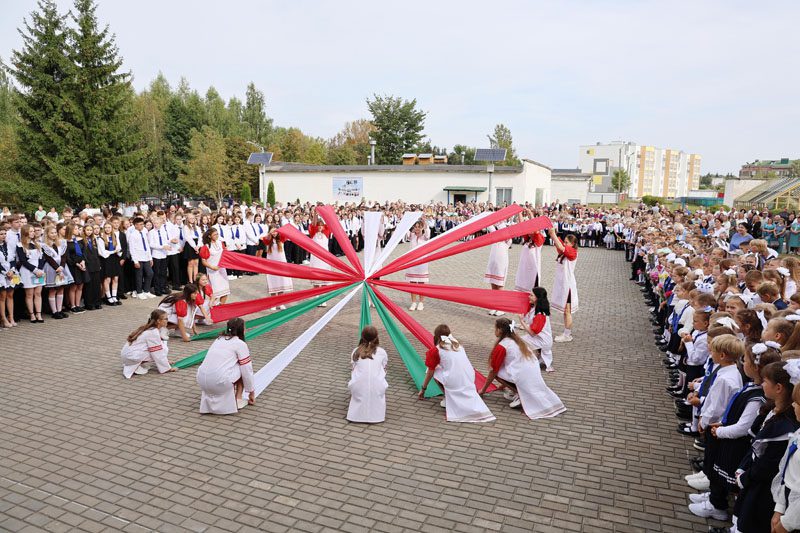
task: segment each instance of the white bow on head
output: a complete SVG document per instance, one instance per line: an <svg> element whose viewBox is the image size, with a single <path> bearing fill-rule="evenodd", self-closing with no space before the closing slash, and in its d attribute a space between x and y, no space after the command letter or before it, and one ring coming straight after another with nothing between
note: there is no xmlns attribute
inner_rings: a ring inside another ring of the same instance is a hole
<svg viewBox="0 0 800 533"><path fill-rule="evenodd" d="M509 329L511 333L515 333L515 330L517 326L517 323L513 320L512 319L509 325Z"/></svg>
<svg viewBox="0 0 800 533"><path fill-rule="evenodd" d="M800 359L789 359L784 366L784 368L790 377L790 383L793 385L798 385L800 382Z"/></svg>
<svg viewBox="0 0 800 533"><path fill-rule="evenodd" d="M784 317L787 321L793 322L800 321L800 315L799 315L795 313L795 314L788 315Z"/></svg>
<svg viewBox="0 0 800 533"><path fill-rule="evenodd" d="M789 277L790 275L790 270L785 267L779 267L775 269L782 277Z"/></svg>
<svg viewBox="0 0 800 533"><path fill-rule="evenodd" d="M730 328L732 330L738 329L738 326L732 318L726 316L719 318L714 322L718 325Z"/></svg>
<svg viewBox="0 0 800 533"><path fill-rule="evenodd" d="M447 335L444 335L440 336L441 342L448 345L452 345L452 344L457 342L456 338L451 334Z"/></svg>
<svg viewBox="0 0 800 533"><path fill-rule="evenodd" d="M728 269L724 271L723 274L730 276L734 276L736 275L736 271L733 269Z"/></svg>

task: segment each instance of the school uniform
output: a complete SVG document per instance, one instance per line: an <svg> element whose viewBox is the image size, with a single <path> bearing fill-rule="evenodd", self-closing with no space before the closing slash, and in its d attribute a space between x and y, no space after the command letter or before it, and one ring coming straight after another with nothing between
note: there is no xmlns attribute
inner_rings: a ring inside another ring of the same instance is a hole
<svg viewBox="0 0 800 533"><path fill-rule="evenodd" d="M519 262L515 278L515 290L529 293L533 287L539 286L539 281L542 245L544 244L544 237L541 232L536 232L532 237L524 239L520 254Z"/></svg>
<svg viewBox="0 0 800 533"><path fill-rule="evenodd" d="M52 288L64 287L72 283L73 279L69 268L67 264L67 241L60 240L57 249L43 243L42 248L45 260L44 270L45 274L45 287ZM56 272L59 267L63 270L60 275Z"/></svg>
<svg viewBox="0 0 800 533"><path fill-rule="evenodd" d="M779 463L780 470L771 482L771 493L775 504L774 511L783 514L780 518L781 525L788 531L795 531L800 530L800 461L797 452L800 433L796 431L791 435L784 453Z"/></svg>
<svg viewBox="0 0 800 533"><path fill-rule="evenodd" d="M184 244L182 253L184 258L187 262L193 260L199 259L198 251L202 244L202 232L198 226L191 228L187 225L184 225L181 229L181 233ZM189 282L194 282L194 280L189 280Z"/></svg>
<svg viewBox="0 0 800 533"><path fill-rule="evenodd" d="M15 255L16 257L16 267L19 274L23 288L28 289L37 287L43 287L45 283L44 275L38 276L34 273L37 271L43 271L46 260L42 251L32 243L29 244L27 250L24 249L21 243L17 244Z"/></svg>
<svg viewBox="0 0 800 533"><path fill-rule="evenodd" d="M97 239L98 251L102 263L103 277L108 278L118 277L122 272L120 261L123 251L118 242L115 244L113 238L108 240L107 245L103 238Z"/></svg>
<svg viewBox="0 0 800 533"><path fill-rule="evenodd" d="M251 256L255 256L257 251L260 240L263 236L264 232L263 226L261 224L249 221L244 225L245 245L245 253Z"/></svg>
<svg viewBox="0 0 800 533"><path fill-rule="evenodd" d="M14 288L10 279L8 278L7 273L15 269L15 261L12 261L8 243L6 242L0 244L0 290L9 290Z"/></svg>
<svg viewBox="0 0 800 533"><path fill-rule="evenodd" d="M555 273L554 285L550 300L551 307L560 312L564 311L567 303L571 303L571 311L574 315L579 309L579 302L577 286L574 272L577 258L577 250L569 245L565 245L564 249L564 253L557 258L557 263Z"/></svg>
<svg viewBox="0 0 800 533"><path fill-rule="evenodd" d="M148 236L148 240L151 250L153 262L153 283L154 293L159 296L168 294L167 282L168 270L167 252L171 249L167 232L165 226L161 225L158 229L154 228L149 231Z"/></svg>
<svg viewBox="0 0 800 533"><path fill-rule="evenodd" d="M230 294L230 287L227 272L225 268L220 268L216 270L209 268L207 274L212 291L213 298L217 300ZM219 264L224 248L223 243L219 240L213 242L209 245L205 245L200 248L199 257L210 265L215 267Z"/></svg>
<svg viewBox="0 0 800 533"><path fill-rule="evenodd" d="M139 269L134 266L135 286L135 291L139 294L150 293L153 276L153 269L151 264L152 258L152 250L148 238L147 230L143 229L139 231L132 227L128 234L128 241L131 259L131 262L139 265Z"/></svg>
<svg viewBox="0 0 800 533"><path fill-rule="evenodd" d="M131 265L129 248L127 242L127 235L123 232L118 230L113 232L117 239L117 242L122 252L120 258L120 262L124 261L125 265L120 265L121 272L118 281L118 287L117 289L120 299L128 299L125 295L128 292L135 286L134 277L135 276Z"/></svg>
<svg viewBox="0 0 800 533"><path fill-rule="evenodd" d="M183 248L185 243L181 227L168 221L163 226L167 235L170 246L166 253L166 261L170 285L173 290L180 290L183 284L182 281L181 257ZM179 243L172 243L172 239L177 239Z"/></svg>
<svg viewBox="0 0 800 533"><path fill-rule="evenodd" d="M793 498L787 498L782 478L790 440L795 443L798 436L794 434L800 426L790 406L788 411L778 415L772 411L764 417L758 417L751 428L750 433L754 437L749 450L736 471L738 484L740 491L734 506L734 514L737 518L737 529L743 533L770 531L770 524L774 511L785 511L787 499L794 501L800 495L800 491L795 490ZM786 477L796 474L796 469L786 470ZM789 531L797 528L789 527Z"/></svg>
<svg viewBox="0 0 800 533"><path fill-rule="evenodd" d="M351 355L351 378L347 384L351 397L346 418L349 422L369 423L379 423L385 421L386 405L385 392L388 388L388 384L385 378L388 361L388 356L383 348L377 347L371 358L359 358L353 361L354 350Z"/></svg>
<svg viewBox="0 0 800 533"><path fill-rule="evenodd" d="M238 412L238 408L233 384L241 378L244 386L243 399L247 398L249 392L254 390L254 376L250 352L246 343L237 337L219 337L211 346L198 370L196 379L201 390L200 413L223 414L232 414Z"/></svg>
<svg viewBox="0 0 800 533"><path fill-rule="evenodd" d="M144 369L148 369L147 363L154 362L159 373L165 373L171 368L167 358L168 352L168 347L166 342L161 338L161 334L157 328L150 328L141 333L132 343L126 342L121 351L121 357L123 365L123 375L126 379L130 379L136 370L140 367Z"/></svg>
<svg viewBox="0 0 800 533"><path fill-rule="evenodd" d="M321 231L318 230L318 226L315 225L310 227L309 232L313 241L327 251L329 243L329 238L331 231L326 227ZM329 264L312 254L309 263L310 267L330 271L334 270ZM311 282L312 286L316 287L325 286L331 284L331 281L312 280Z"/></svg>
<svg viewBox="0 0 800 533"><path fill-rule="evenodd" d="M429 270L427 262L422 264L417 265L406 270L404 276L406 282L420 283L425 284L429 282ZM409 252L422 245L430 239L430 230L426 225L423 231L419 236L412 232L408 232L406 235L410 245Z"/></svg>
<svg viewBox="0 0 800 533"><path fill-rule="evenodd" d="M446 420L450 422L468 422L472 423L489 422L496 419L478 393L475 383L475 371L463 348L454 349L450 343L446 343L444 348L437 345L426 352L425 364L427 368L434 370L433 378L443 386L445 399Z"/></svg>
<svg viewBox="0 0 800 533"><path fill-rule="evenodd" d="M86 269L88 276L88 280L85 284L83 295L86 310L96 310L101 308L100 301L100 291L102 276L102 265L98 249L97 239L93 238L82 240L80 243L85 261Z"/></svg>
<svg viewBox="0 0 800 533"><path fill-rule="evenodd" d="M546 384L542 378L537 359L533 356L525 357L514 340L506 337L496 345L490 356L490 365L499 378L512 383L516 386L523 410L529 418L534 419L555 417L567 410L559 398Z"/></svg>

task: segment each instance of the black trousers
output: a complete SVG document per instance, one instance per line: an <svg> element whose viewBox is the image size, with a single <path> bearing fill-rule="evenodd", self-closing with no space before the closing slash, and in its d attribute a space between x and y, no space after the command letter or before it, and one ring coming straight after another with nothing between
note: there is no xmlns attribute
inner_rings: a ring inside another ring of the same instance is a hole
<svg viewBox="0 0 800 533"><path fill-rule="evenodd" d="M99 271L95 272L89 272L89 281L84 284L83 293L83 297L86 308L91 308L100 305L100 291L102 276L102 272Z"/></svg>
<svg viewBox="0 0 800 533"><path fill-rule="evenodd" d="M160 259L153 258L153 287L156 295L162 295L167 293L167 281L168 263L166 258Z"/></svg>
<svg viewBox="0 0 800 533"><path fill-rule="evenodd" d="M137 294L146 293L151 291L151 285L154 274L153 269L148 260L139 263L141 268L134 268L135 288Z"/></svg>
<svg viewBox="0 0 800 533"><path fill-rule="evenodd" d="M169 276L170 284L173 289L176 290L182 285L181 281L180 268L180 254L174 254L172 255L168 255L166 259Z"/></svg>

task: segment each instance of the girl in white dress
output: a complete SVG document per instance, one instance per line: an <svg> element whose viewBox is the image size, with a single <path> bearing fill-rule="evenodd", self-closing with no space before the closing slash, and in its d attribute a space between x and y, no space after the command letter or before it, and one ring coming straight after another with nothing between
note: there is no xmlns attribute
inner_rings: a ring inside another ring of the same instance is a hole
<svg viewBox="0 0 800 533"><path fill-rule="evenodd" d="M328 250L331 231L327 227L323 220L319 219L315 225L310 225L309 230L309 234L313 241L323 248L324 250ZM332 271L332 267L328 264L312 254L310 257L310 267L315 268ZM332 283L328 281L312 280L310 284L314 287L323 287ZM328 302L323 302L317 307L326 307Z"/></svg>
<svg viewBox="0 0 800 533"><path fill-rule="evenodd" d="M202 325L208 325L213 324L211 317L211 309L213 305L213 291L206 274L200 273L195 277L195 284L198 289L197 301L198 305L196 313L198 316L196 319L196 323Z"/></svg>
<svg viewBox="0 0 800 533"><path fill-rule="evenodd" d="M445 399L441 401L440 405L446 408L446 420L453 422L493 422L495 418L478 393L475 383L475 371L463 348L457 340L452 336L450 328L443 324L436 327L434 331L434 340L435 346L427 352L425 362L427 369L426 375L418 396L420 400L424 398L424 394L431 379L435 380L444 391Z"/></svg>
<svg viewBox="0 0 800 533"><path fill-rule="evenodd" d="M531 307L527 314L519 317L520 321L520 337L533 351L539 351L547 372L554 372L552 350L553 340L550 319L550 307L546 290L542 287L534 287L529 296Z"/></svg>
<svg viewBox="0 0 800 533"><path fill-rule="evenodd" d="M284 249L284 237L278 234L278 225L273 225L264 241L267 249L267 259L270 260L286 263L287 261ZM291 278L282 276L268 274L267 278L268 292L270 296L282 294L293 290L293 282ZM285 305L280 305L279 309L286 309ZM270 310L275 310L275 307Z"/></svg>
<svg viewBox="0 0 800 533"><path fill-rule="evenodd" d="M127 343L122 347L121 355L123 366L123 374L126 379L130 379L135 374L140 375L149 372L149 363L154 362L159 373L171 372L176 371L177 367L171 367L167 357L168 353L167 343L162 339L160 329L167 326L167 313L159 308L151 312L148 322L131 333L127 338Z"/></svg>
<svg viewBox="0 0 800 533"><path fill-rule="evenodd" d="M244 321L237 317L228 321L226 331L214 341L198 370L197 382L201 389L200 413L223 414L232 414L248 405L255 405L254 374L249 349L244 339ZM243 392L248 392L248 400L243 399Z"/></svg>
<svg viewBox="0 0 800 533"><path fill-rule="evenodd" d="M427 242L430 238L430 230L424 217L415 224L406 236L410 244L410 251ZM424 263L405 270L405 280L410 283L425 284L429 282L429 273L428 264ZM424 310L424 296L411 294L411 305L408 310Z"/></svg>
<svg viewBox="0 0 800 533"><path fill-rule="evenodd" d="M573 340L571 330L573 323L572 314L578 311L579 305L578 291L574 272L577 258L576 239L574 235L567 235L563 242L557 235L555 230L550 228L550 235L558 254L555 272L554 286L550 300L551 307L564 314L564 333L555 338L554 342L569 342Z"/></svg>
<svg viewBox="0 0 800 533"><path fill-rule="evenodd" d="M226 269L218 266L224 249L224 246L220 239L218 230L212 227L204 234L203 238L204 246L200 248L199 253L203 265L206 267L207 273L212 289L213 298L221 304L225 303L230 292L230 286Z"/></svg>
<svg viewBox="0 0 800 533"><path fill-rule="evenodd" d="M195 322L195 317L198 312L198 291L197 286L191 283L187 283L183 288L181 292L172 293L161 300L159 307L167 313L168 319L167 329L171 334L175 333L179 334L184 342L189 342L191 339L191 335L196 335Z"/></svg>
<svg viewBox="0 0 800 533"><path fill-rule="evenodd" d="M346 419L351 422L370 423L379 423L385 420L386 405L385 394L388 384L385 378L388 356L384 349L380 347L377 329L373 326L366 326L362 331L360 342L351 355L352 372L348 387L351 394L351 398Z"/></svg>
<svg viewBox="0 0 800 533"><path fill-rule="evenodd" d="M41 245L35 237L35 228L31 225L24 225L21 230L21 237L16 249L16 264L25 293L25 299L31 323L44 323L41 313L42 303L42 289L45 284L45 274L44 270L45 260Z"/></svg>
<svg viewBox="0 0 800 533"><path fill-rule="evenodd" d="M490 253L484 280L489 283L492 290L502 290L505 284L508 268L508 251L512 241L509 239L492 244L490 248ZM502 222L495 226L491 226L487 229L489 233L505 228L506 224ZM490 310L489 314L495 316L500 316L506 313L502 311L496 310Z"/></svg>
<svg viewBox="0 0 800 533"><path fill-rule="evenodd" d="M515 333L516 323L506 318L501 318L495 321L495 334L497 342L490 357L490 370L480 394L484 394L489 385L495 380L516 393L509 405L512 409L521 405L527 417L534 419L554 417L566 411L564 405L555 393L549 389L542 378L538 363L527 344Z"/></svg>
<svg viewBox="0 0 800 533"><path fill-rule="evenodd" d="M544 237L540 231L533 234L525 236L523 240L518 266L515 279L515 290L523 292L530 292L532 288L539 286L539 282L542 246L544 243Z"/></svg>

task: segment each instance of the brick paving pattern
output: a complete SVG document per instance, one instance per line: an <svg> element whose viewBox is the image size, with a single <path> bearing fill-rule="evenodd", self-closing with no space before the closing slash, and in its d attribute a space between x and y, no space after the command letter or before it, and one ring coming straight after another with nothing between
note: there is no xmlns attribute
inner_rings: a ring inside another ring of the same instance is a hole
<svg viewBox="0 0 800 533"><path fill-rule="evenodd" d="M349 355L358 340L358 296L339 314L257 400L257 404L234 416L200 416L196 369L122 378L119 350L128 332L145 321L155 301L125 301L124 306L0 332L0 531L386 531L538 531L706 531L706 522L687 513L685 481L692 442L677 434L672 401L665 393L660 353L653 347L647 311L620 252L583 248L576 271L581 300L572 343L554 346L556 373L546 375L547 382L560 396L569 410L556 419L531 421L495 393L486 398L498 421L487 424L447 424L437 400L418 401L412 383L383 329L381 338L390 356L386 423L370 426L347 423ZM446 321L478 369L485 371L493 339L493 319L484 310L431 300L415 317L429 329ZM480 287L489 250L479 250L432 264L431 283ZM317 310L250 342L256 370L326 311ZM264 275L233 281L233 301L265 295ZM209 346L210 340L187 344L171 339L171 361ZM552 285L555 250L544 248L544 287ZM512 286L519 248L512 248L508 286ZM389 296L407 305L407 296L388 290ZM561 333L561 317L554 317L554 334Z"/></svg>

